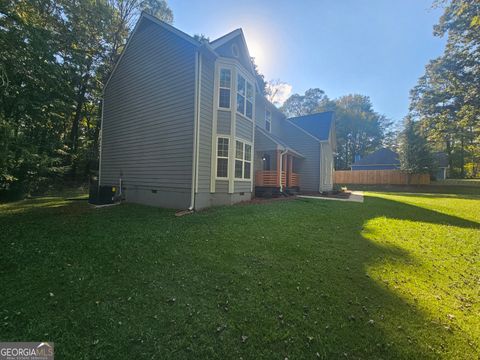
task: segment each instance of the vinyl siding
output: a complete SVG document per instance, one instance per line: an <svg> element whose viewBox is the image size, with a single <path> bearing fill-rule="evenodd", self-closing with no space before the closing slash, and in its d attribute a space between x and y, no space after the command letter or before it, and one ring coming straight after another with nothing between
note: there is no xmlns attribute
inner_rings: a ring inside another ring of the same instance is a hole
<svg viewBox="0 0 480 360"><path fill-rule="evenodd" d="M275 150L278 148L277 144L268 137L262 132L258 130L256 130L255 135L255 152L263 152L268 151Z"/></svg>
<svg viewBox="0 0 480 360"><path fill-rule="evenodd" d="M239 36L219 47L215 49L216 53L223 57L232 58L238 60L245 69L251 69L251 64L242 41L241 40L240 36ZM236 44L239 50L239 58L235 57L232 52L232 44Z"/></svg>
<svg viewBox="0 0 480 360"><path fill-rule="evenodd" d="M217 123L217 133L220 134L226 135L230 135L231 127L231 113L230 111L218 110Z"/></svg>
<svg viewBox="0 0 480 360"><path fill-rule="evenodd" d="M256 125L265 130L266 130L266 126L265 113L267 108L272 114L271 132L277 136L281 137L281 129L286 118L285 115L272 104L265 99L261 94L257 93L256 95L255 112L256 117L255 119Z"/></svg>
<svg viewBox="0 0 480 360"><path fill-rule="evenodd" d="M321 191L329 191L333 189L333 173L334 169L333 158L333 152L330 143L322 142L321 145L321 154L320 152L321 157L320 188Z"/></svg>
<svg viewBox="0 0 480 360"><path fill-rule="evenodd" d="M250 142L254 141L253 140L253 121L248 119L247 118L242 116L243 115L236 114L236 129L235 136L240 139L246 140Z"/></svg>
<svg viewBox="0 0 480 360"><path fill-rule="evenodd" d="M263 129L267 129L265 127L265 100L261 93L256 92L255 103L255 124Z"/></svg>
<svg viewBox="0 0 480 360"><path fill-rule="evenodd" d="M228 180L216 180L216 192L219 193L228 193Z"/></svg>
<svg viewBox="0 0 480 360"><path fill-rule="evenodd" d="M282 134L280 137L294 149L306 157L298 161L298 172L300 175L300 189L303 191L319 191L320 165L320 142L293 125L288 121L284 121L284 126L280 129Z"/></svg>
<svg viewBox="0 0 480 360"><path fill-rule="evenodd" d="M235 191L236 192L250 192L251 190L251 182L249 181L235 181L234 185Z"/></svg>
<svg viewBox="0 0 480 360"><path fill-rule="evenodd" d="M128 201L129 189L162 190L186 193L191 191L195 90L195 47L189 43L147 19L143 19L133 36L105 91L104 98L104 112L102 128L101 173L101 185L117 184L121 175L125 187ZM188 207L188 197L179 196L179 201L175 207Z"/></svg>
<svg viewBox="0 0 480 360"><path fill-rule="evenodd" d="M214 59L207 55L202 54L201 82L200 101L199 145L198 164L198 192L210 192L211 163L212 141L213 104L214 88L214 76L215 66Z"/></svg>

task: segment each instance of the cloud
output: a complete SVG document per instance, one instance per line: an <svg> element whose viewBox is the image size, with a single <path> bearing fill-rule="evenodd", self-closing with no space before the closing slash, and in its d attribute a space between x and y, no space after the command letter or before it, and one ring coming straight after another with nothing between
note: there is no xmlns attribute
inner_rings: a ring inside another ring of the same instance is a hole
<svg viewBox="0 0 480 360"><path fill-rule="evenodd" d="M267 99L275 105L280 106L289 98L292 92L292 85L282 81L278 80L271 80L266 84L267 92Z"/></svg>

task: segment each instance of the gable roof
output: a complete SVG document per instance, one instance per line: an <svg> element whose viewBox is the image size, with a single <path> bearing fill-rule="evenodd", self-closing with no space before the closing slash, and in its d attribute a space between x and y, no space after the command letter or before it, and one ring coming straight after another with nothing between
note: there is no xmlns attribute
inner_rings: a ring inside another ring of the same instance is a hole
<svg viewBox="0 0 480 360"><path fill-rule="evenodd" d="M127 41L109 76L103 87L103 93L105 93L109 83L121 61L129 46L132 39L143 22L147 20L178 36L180 38L188 42L192 45L198 48L202 47L202 43L196 40L192 37L171 25L161 20L154 16L142 11L142 12L127 40Z"/></svg>
<svg viewBox="0 0 480 360"><path fill-rule="evenodd" d="M398 154L391 150L387 148L382 148L368 155L363 158L356 161L351 166L378 165L400 165L400 160L399 162Z"/></svg>
<svg viewBox="0 0 480 360"><path fill-rule="evenodd" d="M240 39L240 42L243 47L245 51L246 57L245 61L247 66L249 71L255 76L255 70L251 58L246 40L242 29L238 28L217 39L210 42L209 44L214 51L218 50L225 45L234 40L238 38ZM258 81L256 81L258 89L259 88Z"/></svg>
<svg viewBox="0 0 480 360"><path fill-rule="evenodd" d="M147 19L153 22L167 30L175 34L181 38L187 41L196 46L200 46L202 44L201 43L191 36L186 33L167 23L161 20L154 16L142 11L140 18L137 22L137 25L143 19Z"/></svg>
<svg viewBox="0 0 480 360"><path fill-rule="evenodd" d="M273 134L256 125L255 130L259 132L273 143L275 144L281 149L288 151L297 156L301 158L305 158L305 156L296 150L294 149L281 139Z"/></svg>
<svg viewBox="0 0 480 360"><path fill-rule="evenodd" d="M227 43L231 40L240 35L243 35L243 32L241 28L238 28L210 42L210 44L214 49Z"/></svg>
<svg viewBox="0 0 480 360"><path fill-rule="evenodd" d="M333 126L334 112L332 111L327 111L303 116L288 118L287 120L291 121L291 122L304 130L314 136L321 141L328 141L330 136L331 130Z"/></svg>

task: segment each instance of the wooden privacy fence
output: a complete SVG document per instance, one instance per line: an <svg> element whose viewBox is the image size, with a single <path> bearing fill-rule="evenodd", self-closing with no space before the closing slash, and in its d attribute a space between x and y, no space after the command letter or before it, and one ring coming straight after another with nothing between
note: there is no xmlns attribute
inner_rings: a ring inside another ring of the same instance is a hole
<svg viewBox="0 0 480 360"><path fill-rule="evenodd" d="M430 184L430 174L409 174L399 170L358 170L356 171L335 171L334 176L334 183L339 185L346 184L365 184L404 185L426 185Z"/></svg>

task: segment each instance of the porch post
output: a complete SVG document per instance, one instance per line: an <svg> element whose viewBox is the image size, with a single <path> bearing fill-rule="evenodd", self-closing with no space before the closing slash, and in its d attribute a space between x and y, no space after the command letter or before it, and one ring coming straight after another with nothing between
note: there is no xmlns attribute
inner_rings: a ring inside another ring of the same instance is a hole
<svg viewBox="0 0 480 360"><path fill-rule="evenodd" d="M276 166L276 171L277 173L276 184L278 188L280 186L281 176L280 170L281 154L280 150L276 150L277 157Z"/></svg>
<svg viewBox="0 0 480 360"><path fill-rule="evenodd" d="M290 155L288 157L288 174L287 172L288 180L288 186L291 187L292 183L293 164L293 157L294 156Z"/></svg>

